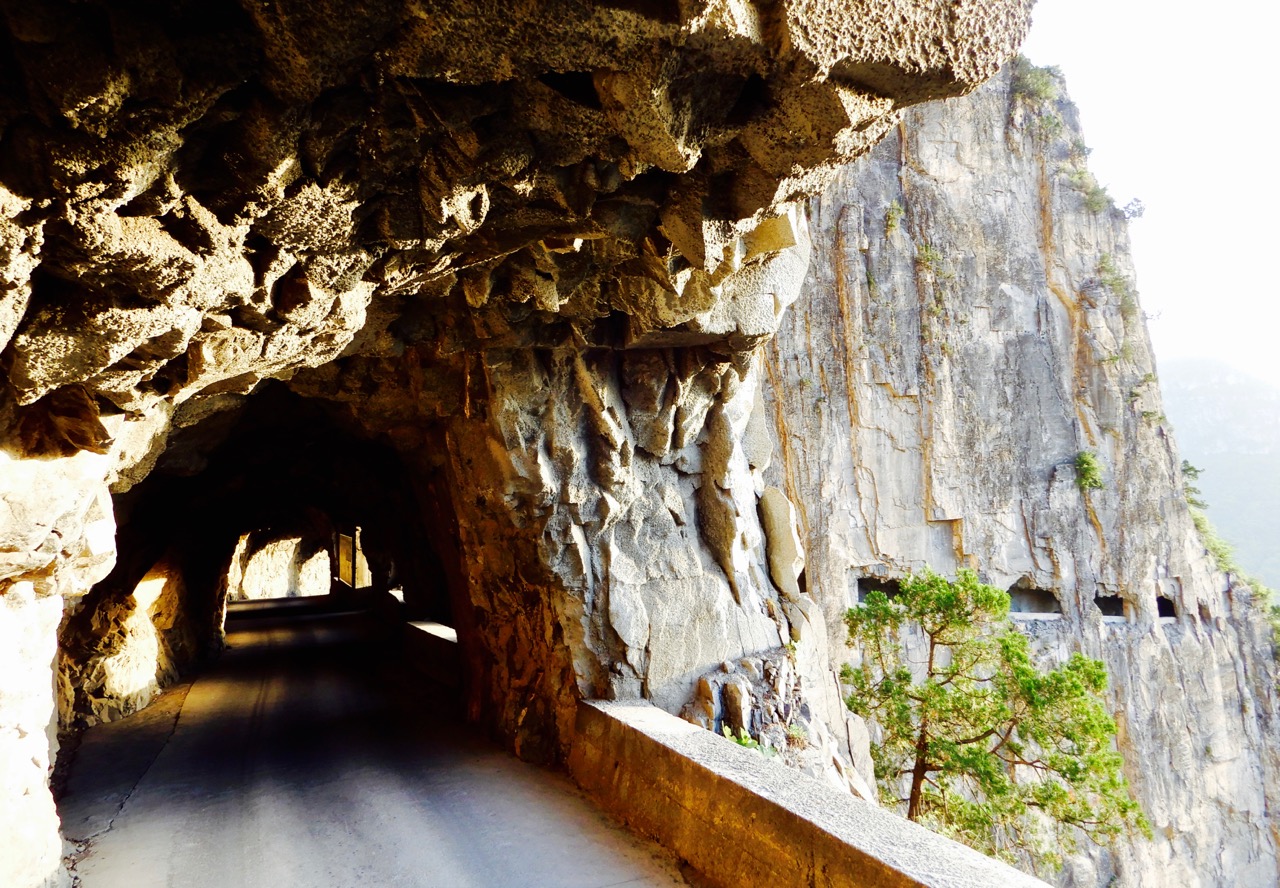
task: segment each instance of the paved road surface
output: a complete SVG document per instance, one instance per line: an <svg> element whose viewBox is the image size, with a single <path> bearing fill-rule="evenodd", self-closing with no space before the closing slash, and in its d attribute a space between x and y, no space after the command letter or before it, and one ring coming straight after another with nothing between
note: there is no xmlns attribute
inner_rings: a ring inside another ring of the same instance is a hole
<svg viewBox="0 0 1280 888"><path fill-rule="evenodd" d="M267 614L229 623L231 650L187 688L178 688L141 715L87 731L60 806L69 837L90 839L75 867L84 888L292 888L386 888L409 885L436 888L652 888L685 885L672 861L658 849L609 823L564 777L517 761L454 721L442 707L385 679L387 666L360 615L297 614L287 619Z"/></svg>

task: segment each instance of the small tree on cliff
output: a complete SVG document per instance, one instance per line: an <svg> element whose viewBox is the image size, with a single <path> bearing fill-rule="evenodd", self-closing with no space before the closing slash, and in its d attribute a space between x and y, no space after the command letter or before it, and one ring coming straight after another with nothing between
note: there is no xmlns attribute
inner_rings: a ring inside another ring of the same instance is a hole
<svg viewBox="0 0 1280 888"><path fill-rule="evenodd" d="M954 583L929 571L902 580L898 594L872 592L846 616L850 645L862 648L862 667L844 666L843 681L852 688L846 702L852 711L879 723L883 741L873 748L876 773L887 802L905 805L906 815L988 854L1016 860L1020 848L1035 869L1059 866L1058 850L1073 846L1073 826L1101 844L1131 830L1150 831L1120 772L1121 756L1111 748L1116 729L1101 700L1107 679L1104 664L1075 653L1065 665L1045 673L1030 661L1027 639L1007 620L1011 601L1005 592L979 582L973 571L961 571ZM909 625L919 629L921 658L908 660L902 641Z"/></svg>

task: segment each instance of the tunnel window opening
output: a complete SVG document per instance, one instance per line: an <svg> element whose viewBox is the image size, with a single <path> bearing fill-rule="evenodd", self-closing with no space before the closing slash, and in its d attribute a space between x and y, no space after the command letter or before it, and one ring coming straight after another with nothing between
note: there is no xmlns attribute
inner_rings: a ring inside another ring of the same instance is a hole
<svg viewBox="0 0 1280 888"><path fill-rule="evenodd" d="M1061 605L1054 592L1034 586L1029 578L1023 578L1008 589L1010 600L1010 613L1016 617L1040 619L1056 619L1062 615Z"/></svg>
<svg viewBox="0 0 1280 888"><path fill-rule="evenodd" d="M296 526L291 529L276 530L265 528L240 534L226 567L224 579L225 596L227 603L321 597L330 594L331 557L327 537L322 528L314 527L302 529ZM323 519L318 522L312 517L311 524L328 523ZM297 524L306 525L305 519Z"/></svg>
<svg viewBox="0 0 1280 888"><path fill-rule="evenodd" d="M1158 617L1164 619L1176 619L1178 615L1177 609L1173 600L1165 595L1162 594L1157 596L1157 609Z"/></svg>
<svg viewBox="0 0 1280 888"><path fill-rule="evenodd" d="M895 579L889 579L874 577L864 577L857 580L857 595L859 603L863 602L868 594L875 591L881 592L892 601L900 595L900 582Z"/></svg>
<svg viewBox="0 0 1280 888"><path fill-rule="evenodd" d="M1102 615L1105 621L1114 622L1126 621L1127 615L1127 603L1117 595L1106 593L1102 593L1095 596L1094 603Z"/></svg>

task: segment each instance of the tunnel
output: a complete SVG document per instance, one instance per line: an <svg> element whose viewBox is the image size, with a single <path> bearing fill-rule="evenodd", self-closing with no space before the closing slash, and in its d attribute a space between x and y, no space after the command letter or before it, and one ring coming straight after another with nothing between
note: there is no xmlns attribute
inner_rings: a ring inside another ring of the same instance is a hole
<svg viewBox="0 0 1280 888"><path fill-rule="evenodd" d="M457 690L467 687L466 673L439 681L404 652L415 626L447 627L453 641L468 644L422 500L430 492L391 448L344 427L321 405L271 383L233 410L182 430L145 481L116 498L119 563L66 622L63 663L78 665L75 723L105 722L77 735L57 801L72 849L67 865L84 884L104 888L303 884L482 884L487 885L566 884L567 860L617 882L662 879L676 885L674 867L586 804L563 777L512 758L466 717ZM236 564L284 540L282 563L312 562L317 551L327 555L324 594L227 602ZM111 697L112 683L93 680L109 669L149 671L165 691Z"/></svg>
<svg viewBox="0 0 1280 888"><path fill-rule="evenodd" d="M0 631L14 689L0 695L1 787L10 801L0 838L0 882L62 888L67 876L49 774L61 727L99 736L127 723L164 725L164 688L203 694L205 714L234 699L275 701L273 685L215 678L271 649L299 696L338 679L328 656L299 650L289 638L333 639L333 660L360 664L328 698L381 699L384 726L396 726L395 702L377 692L380 661L395 645L365 633L383 605L456 641L462 720L524 760L565 764L584 700L642 700L675 719L706 672L760 651L784 651L804 616L779 598L756 505L766 463L761 387L759 353L803 288L812 242L803 203L898 124L900 110L930 99L970 93L1010 59L1028 24L1023 4L1007 0L911 23L840 8L812 41L806 14L757 25L650 2L431 8L403 2L141 3L51 1L6 7L0 126ZM227 601L261 594L303 601L252 633L226 615ZM352 726L321 720L296 738L318 752ZM866 67L853 50L870 30L893 56ZM210 739L209 760L235 765L243 737ZM198 719L172 721L175 744ZM354 612L352 632L326 627Z"/></svg>
<svg viewBox="0 0 1280 888"><path fill-rule="evenodd" d="M135 673L148 665L120 655L133 639L120 632L103 649L102 627L127 621L129 608L157 607L141 589L171 586L155 649L157 686L214 655L221 648L228 598L269 598L297 592L299 582L341 604L367 604L369 594L396 590L406 618L456 627L455 600L419 497L431 495L391 448L342 426L323 405L290 392L283 384L270 382L236 408L192 424L175 435L146 480L114 498L118 530L116 566L64 621L62 648L66 683L76 688L75 712L64 714L64 724L90 724L146 704L146 687L129 700L92 699L94 693L109 697L111 679L89 681L84 677L125 661Z"/></svg>
<svg viewBox="0 0 1280 888"><path fill-rule="evenodd" d="M1062 612L1061 602L1053 591L1037 587L1030 578L1022 577L1007 590L1010 597L1010 613L1042 618L1047 617L1060 616Z"/></svg>
<svg viewBox="0 0 1280 888"><path fill-rule="evenodd" d="M143 482L115 498L119 556L115 569L85 597L63 626L63 681L76 692L66 724L80 729L64 756L57 803L72 847L67 865L91 886L230 885L397 883L511 885L568 883L579 866L616 882L679 883L675 865L589 807L563 776L515 760L464 711L470 679L458 647L475 644L433 538L440 532L430 485L390 447L345 424L325 405L270 382L238 405L181 429ZM324 563L321 594L296 595L297 568ZM147 857L160 835L164 860ZM269 567L252 571L255 553L267 559ZM264 598L246 584L270 586ZM230 601L233 586L248 600Z"/></svg>

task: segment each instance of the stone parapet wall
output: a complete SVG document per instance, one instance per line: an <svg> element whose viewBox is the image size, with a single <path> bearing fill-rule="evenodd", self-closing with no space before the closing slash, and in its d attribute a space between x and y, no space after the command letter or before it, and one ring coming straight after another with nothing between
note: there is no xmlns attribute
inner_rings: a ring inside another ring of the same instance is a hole
<svg viewBox="0 0 1280 888"><path fill-rule="evenodd" d="M1045 883L821 782L807 777L642 702L583 701L580 706L569 766L571 775L595 801L636 830L663 843L715 888L758 885L798 888L966 888L997 885L1012 888L1045 888Z"/></svg>

